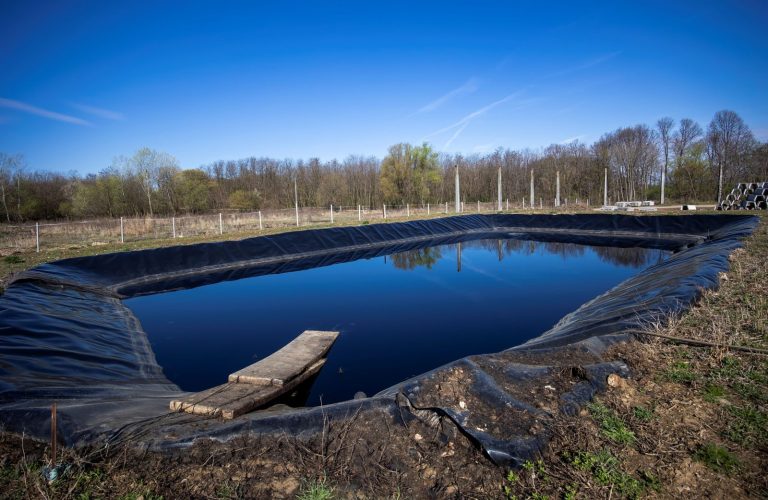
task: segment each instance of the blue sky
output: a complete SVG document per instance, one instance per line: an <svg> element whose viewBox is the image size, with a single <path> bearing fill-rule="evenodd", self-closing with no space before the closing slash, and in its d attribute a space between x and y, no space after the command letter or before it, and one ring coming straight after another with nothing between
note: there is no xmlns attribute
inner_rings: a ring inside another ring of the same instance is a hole
<svg viewBox="0 0 768 500"><path fill-rule="evenodd" d="M482 2L125 2L33 2L0 0L0 152L24 154L28 168L86 174L108 166L113 158L146 146L172 153L186 169L216 161L250 156L343 158L351 154L384 156L389 144L428 141L441 151L470 154L500 147L535 148L576 139L589 143L619 126L655 122L660 116L691 117L705 126L718 109L738 111L759 139L768 141L768 1L631 2Z"/></svg>

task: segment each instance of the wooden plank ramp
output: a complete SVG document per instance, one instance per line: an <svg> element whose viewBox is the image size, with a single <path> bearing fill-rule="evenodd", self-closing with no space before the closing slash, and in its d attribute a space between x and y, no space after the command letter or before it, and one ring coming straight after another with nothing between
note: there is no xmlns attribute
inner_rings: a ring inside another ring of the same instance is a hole
<svg viewBox="0 0 768 500"><path fill-rule="evenodd" d="M281 349L267 357L230 375L227 383L193 394L182 400L173 400L170 404L170 410L231 419L252 411L285 394L320 371L326 360L325 356L338 336L339 332L307 330Z"/></svg>

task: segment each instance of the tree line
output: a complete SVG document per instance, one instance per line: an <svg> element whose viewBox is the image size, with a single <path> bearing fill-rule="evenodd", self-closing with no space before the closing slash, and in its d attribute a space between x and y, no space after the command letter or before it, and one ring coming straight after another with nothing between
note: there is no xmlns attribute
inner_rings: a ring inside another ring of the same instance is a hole
<svg viewBox="0 0 768 500"><path fill-rule="evenodd" d="M98 173L84 176L26 169L23 156L0 153L0 217L5 222L97 217L180 215L216 211L292 208L296 196L301 207L402 205L453 202L455 167L459 169L463 202L494 201L497 195L497 174L501 168L503 197L518 205L525 197L529 205L530 176L533 171L537 201L551 206L555 197L556 173L560 173L561 199L603 201L603 171L608 170L608 194L610 201L646 199L682 202L714 202L723 197L734 183L768 180L768 143L759 142L738 114L728 110L716 113L706 129L691 119L662 118L652 126L642 124L616 129L589 145L578 142L555 144L540 150L516 150L500 148L490 153L470 155L437 153L429 144L413 145L404 143L391 146L383 160L370 156L351 156L341 161L299 160L253 157L237 160L224 160L185 170L172 155L143 147L129 157L119 157Z"/></svg>

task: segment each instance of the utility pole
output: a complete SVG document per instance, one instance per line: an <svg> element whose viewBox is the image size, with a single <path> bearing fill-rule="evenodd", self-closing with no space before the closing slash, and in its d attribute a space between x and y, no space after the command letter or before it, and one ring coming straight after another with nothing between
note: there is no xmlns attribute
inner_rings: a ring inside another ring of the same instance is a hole
<svg viewBox="0 0 768 500"><path fill-rule="evenodd" d="M608 171L606 167L604 170L604 206L608 206L608 195L607 193L608 185L607 175Z"/></svg>
<svg viewBox="0 0 768 500"><path fill-rule="evenodd" d="M299 214L298 201L297 180L295 176L294 180L294 184L295 204L295 208L296 226L299 227Z"/></svg>
<svg viewBox="0 0 768 500"><path fill-rule="evenodd" d="M534 182L534 173L532 168L531 170L530 191L531 208L535 208L535 201Z"/></svg>
<svg viewBox="0 0 768 500"><path fill-rule="evenodd" d="M498 201L498 211L502 211L502 183L501 168L499 165L498 170L498 177L497 181L498 187L498 191L497 195Z"/></svg>
<svg viewBox="0 0 768 500"><path fill-rule="evenodd" d="M556 173L556 196L555 205L556 207L560 207L560 173L558 170Z"/></svg>
<svg viewBox="0 0 768 500"><path fill-rule="evenodd" d="M455 166L455 209L456 213L461 213L460 190L460 185L459 174L458 163Z"/></svg>

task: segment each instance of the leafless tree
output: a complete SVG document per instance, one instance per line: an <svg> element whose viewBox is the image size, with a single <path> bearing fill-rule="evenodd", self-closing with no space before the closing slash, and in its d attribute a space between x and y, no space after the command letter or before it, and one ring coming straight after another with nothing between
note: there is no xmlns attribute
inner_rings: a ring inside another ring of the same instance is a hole
<svg viewBox="0 0 768 500"><path fill-rule="evenodd" d="M755 140L749 128L737 113L729 110L724 110L716 113L708 128L707 137L707 148L710 164L718 172L717 176L718 180L717 198L718 204L722 199L724 179L733 184L735 177L745 169L749 154L755 145Z"/></svg>
<svg viewBox="0 0 768 500"><path fill-rule="evenodd" d="M661 185L660 202L663 206L665 202L665 182L668 176L668 169L670 157L672 138L672 129L674 126L674 119L667 117L663 117L657 121L656 126L660 147L663 157L663 167L661 171Z"/></svg>

